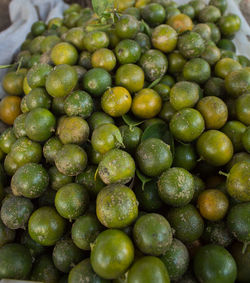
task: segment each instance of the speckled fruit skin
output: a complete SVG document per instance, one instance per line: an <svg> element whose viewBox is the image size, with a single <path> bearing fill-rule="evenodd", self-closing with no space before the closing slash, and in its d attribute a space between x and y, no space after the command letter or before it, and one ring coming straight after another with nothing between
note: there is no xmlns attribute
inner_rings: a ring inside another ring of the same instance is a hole
<svg viewBox="0 0 250 283"><path fill-rule="evenodd" d="M110 185L102 189L99 193L97 197L96 204L96 210L97 216L99 220L102 224L108 228L122 228L126 227L134 222L138 215L138 204L134 192L128 187L124 185L118 184L113 184L115 185Z"/></svg>
<svg viewBox="0 0 250 283"><path fill-rule="evenodd" d="M138 218L134 226L133 231L133 237L136 245L142 253L157 256L164 254L170 246L172 242L172 231L170 226L167 220L162 215L154 213L149 213Z"/></svg>

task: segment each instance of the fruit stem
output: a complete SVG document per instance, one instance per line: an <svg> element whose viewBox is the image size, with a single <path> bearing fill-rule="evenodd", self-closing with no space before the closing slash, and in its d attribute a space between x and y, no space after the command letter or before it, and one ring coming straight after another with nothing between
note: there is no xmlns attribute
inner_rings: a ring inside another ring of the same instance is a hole
<svg viewBox="0 0 250 283"><path fill-rule="evenodd" d="M249 243L250 242L244 242L244 244L242 250L242 254L244 254L246 250Z"/></svg>
<svg viewBox="0 0 250 283"><path fill-rule="evenodd" d="M219 174L224 176L227 177L228 177L229 174L226 173L222 171L219 171Z"/></svg>

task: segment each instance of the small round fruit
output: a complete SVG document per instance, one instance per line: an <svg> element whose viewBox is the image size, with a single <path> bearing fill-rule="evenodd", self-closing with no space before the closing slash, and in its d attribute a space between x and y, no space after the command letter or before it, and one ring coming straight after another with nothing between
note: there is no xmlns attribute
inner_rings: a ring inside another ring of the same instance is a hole
<svg viewBox="0 0 250 283"><path fill-rule="evenodd" d="M180 34L186 31L191 31L193 28L193 24L192 20L189 16L182 13L179 14L175 15L174 15L168 19L167 23L174 29Z"/></svg>
<svg viewBox="0 0 250 283"><path fill-rule="evenodd" d="M42 245L47 246L51 246L55 244L62 236L65 230L66 222L56 211L53 207L41 207L34 211L29 220L28 227L29 234L34 241Z"/></svg>
<svg viewBox="0 0 250 283"><path fill-rule="evenodd" d="M199 137L199 138L197 142L197 150L200 156L206 161L210 164L214 166L222 166L229 162L233 155L233 146L231 140L223 133L217 130L209 130L205 132Z"/></svg>
<svg viewBox="0 0 250 283"><path fill-rule="evenodd" d="M108 35L104 31L94 30L87 33L86 34L83 39L83 44L86 50L90 52L93 52L99 49L108 47L109 43L109 39Z"/></svg>
<svg viewBox="0 0 250 283"><path fill-rule="evenodd" d="M236 100L236 106L235 104L237 118L243 123L248 126L250 126L250 93L246 93L242 95Z"/></svg>
<svg viewBox="0 0 250 283"><path fill-rule="evenodd" d="M0 120L2 120L5 124L9 125L13 125L13 124L15 120L21 113L20 105L21 103L21 98L17 96L6 96L1 100L0 105Z"/></svg>
<svg viewBox="0 0 250 283"><path fill-rule="evenodd" d="M153 118L154 117L160 112L162 104L162 100L160 96L157 92L152 89L145 88L145 89L140 90L133 98L131 110L132 110L133 114L140 118L145 119Z"/></svg>
<svg viewBox="0 0 250 283"><path fill-rule="evenodd" d="M197 109L202 115L205 121L206 129L219 129L226 123L228 116L228 110L226 105L223 101L223 100L215 96L206 96L199 100L198 104L197 105Z"/></svg>
<svg viewBox="0 0 250 283"><path fill-rule="evenodd" d="M156 138L149 138L151 139L147 139L140 144L137 148L136 153L136 160L140 169L142 172L144 174L151 177L158 176L164 171L170 168L172 164L172 153L171 153L169 145L168 145L161 140Z"/></svg>
<svg viewBox="0 0 250 283"><path fill-rule="evenodd" d="M167 53L172 52L175 48L177 44L177 40L178 36L176 31L171 27L168 25L163 25L165 24L158 26L153 30L152 35L152 43L155 48L160 50L163 52Z"/></svg>
<svg viewBox="0 0 250 283"><path fill-rule="evenodd" d="M176 139L185 142L190 142L194 140L199 137L204 130L205 126L205 123L203 118L199 111L196 110L191 108L185 108L180 110L174 114L170 121L170 129L172 133Z"/></svg>
<svg viewBox="0 0 250 283"><path fill-rule="evenodd" d="M243 146L245 150L249 153L250 153L250 127L248 127L243 134L241 139L242 143Z"/></svg>
<svg viewBox="0 0 250 283"><path fill-rule="evenodd" d="M221 17L218 23L220 29L222 34L226 36L231 36L233 35L239 30L241 25L241 21L238 15L234 14L229 14Z"/></svg>
<svg viewBox="0 0 250 283"><path fill-rule="evenodd" d="M220 78L225 79L227 75L228 75L232 72L239 70L242 68L239 62L231 58L221 58L216 64L214 68L215 76Z"/></svg>
<svg viewBox="0 0 250 283"><path fill-rule="evenodd" d="M93 113L94 105L93 100L89 94L83 91L77 90L79 91L75 91L68 95L66 99L65 98L64 107L65 113L69 116L76 116L74 115L80 116L85 119L92 115L92 111Z"/></svg>
<svg viewBox="0 0 250 283"><path fill-rule="evenodd" d="M139 27L139 22L135 17L130 15L125 14L123 15L122 15L115 25L115 31L118 37L122 39L130 38L132 39L135 37L139 30L140 26Z"/></svg>
<svg viewBox="0 0 250 283"><path fill-rule="evenodd" d="M170 95L170 102L174 109L178 111L179 110L183 108L192 107L196 104L199 99L199 86L196 84L191 82L185 81L180 81L182 82L178 82L171 88Z"/></svg>
<svg viewBox="0 0 250 283"><path fill-rule="evenodd" d="M55 163L58 170L63 174L67 176L75 176L81 173L85 168L87 164L87 155L85 151L80 146L72 144L67 144L62 147L62 148L58 153L55 159Z"/></svg>
<svg viewBox="0 0 250 283"><path fill-rule="evenodd" d="M5 198L2 203L1 212L1 218L3 222L8 228L13 229L25 229L26 226L34 207L31 201L28 199L21 197L10 195Z"/></svg>
<svg viewBox="0 0 250 283"><path fill-rule="evenodd" d="M43 154L46 160L46 162L53 164L54 164L55 157L56 157L58 152L62 147L63 145L59 139L59 138L54 136L55 137L50 138L44 145L43 148Z"/></svg>
<svg viewBox="0 0 250 283"><path fill-rule="evenodd" d="M21 96L23 93L23 88L24 74L19 72L9 72L5 74L3 78L2 85L3 89L5 90L7 94L12 95Z"/></svg>
<svg viewBox="0 0 250 283"><path fill-rule="evenodd" d="M75 245L79 248L83 250L89 250L91 249L91 245L96 239L99 234L103 229L103 227L99 221L98 220L95 214L86 213L88 214L78 217L72 226L71 235L72 235L72 239Z"/></svg>
<svg viewBox="0 0 250 283"><path fill-rule="evenodd" d="M92 267L97 274L103 278L108 279L116 279L125 272L134 260L134 249L133 244L129 237L123 232L119 230L109 229L99 234L94 244L92 249L90 258Z"/></svg>
<svg viewBox="0 0 250 283"><path fill-rule="evenodd" d="M130 188L124 185L117 184L107 186L100 191L97 197L96 202L96 213L99 220L105 227L110 228L124 228L128 226L134 222L138 215L138 206L135 194Z"/></svg>
<svg viewBox="0 0 250 283"><path fill-rule="evenodd" d="M59 65L54 68L49 74L47 77L46 82L46 89L49 94L53 97L63 97L67 95L74 89L76 85L78 80L77 73L73 67L63 64L65 65Z"/></svg>
<svg viewBox="0 0 250 283"><path fill-rule="evenodd" d="M32 258L27 248L20 244L14 243L10 243L12 244L7 244L0 248L0 278L2 279L6 278L13 279L25 279L29 276L32 266Z"/></svg>
<svg viewBox="0 0 250 283"><path fill-rule="evenodd" d="M246 160L247 161L242 161L235 163L231 169L227 178L227 184L226 182L227 191L231 197L232 197L236 200L241 202L245 202L250 201L249 181L250 177L250 162Z"/></svg>
<svg viewBox="0 0 250 283"><path fill-rule="evenodd" d="M111 88L112 81L111 76L105 69L99 68L91 68L84 76L82 82L83 89L93 96L98 97L102 95L110 86Z"/></svg>
<svg viewBox="0 0 250 283"><path fill-rule="evenodd" d="M11 188L14 195L21 195L27 198L36 198L42 195L47 188L49 184L49 176L47 172L43 166L39 164L33 163L27 163L16 171L11 180Z"/></svg>
<svg viewBox="0 0 250 283"><path fill-rule="evenodd" d="M49 65L45 63L38 63L40 64L35 64L35 65L31 67L27 74L27 82L29 86L33 89L34 88L40 87L44 87L46 82L46 79L49 74L52 70L52 67Z"/></svg>
<svg viewBox="0 0 250 283"><path fill-rule="evenodd" d="M27 106L30 111L36 108L40 108L38 107L49 109L51 104L51 99L50 97L44 88L34 88L27 94L26 98L26 102Z"/></svg>
<svg viewBox="0 0 250 283"><path fill-rule="evenodd" d="M52 258L56 268L62 272L67 273L71 270L72 266L72 265L76 265L78 263L84 258L84 254L83 253L79 248L75 246L71 239L66 239L57 242L53 250Z"/></svg>
<svg viewBox="0 0 250 283"><path fill-rule="evenodd" d="M126 88L130 93L134 93L139 91L143 88L144 84L144 74L143 69L138 66L134 64L124 64L117 69L115 76L115 82L117 86L122 86Z"/></svg>
<svg viewBox="0 0 250 283"><path fill-rule="evenodd" d="M141 128L137 127L136 126L131 128L127 125L123 125L119 127L125 148L128 152L134 152L139 144L141 139L142 133L142 132Z"/></svg>
<svg viewBox="0 0 250 283"><path fill-rule="evenodd" d="M8 154L11 150L12 146L16 141L17 139L14 132L13 128L10 127L3 131L0 136L0 148L4 153Z"/></svg>
<svg viewBox="0 0 250 283"><path fill-rule="evenodd" d="M196 254L194 260L194 268L195 274L199 281L208 283L212 282L221 283L231 283L235 282L237 274L237 267L234 259L230 253L224 248L220 246L211 244L210 245L206 245L200 248Z"/></svg>
<svg viewBox="0 0 250 283"><path fill-rule="evenodd" d="M168 211L167 216L167 218L172 228L174 229L175 233L175 237L183 242L187 242L189 243L199 239L203 232L204 228L204 224L203 219L200 215L196 208L193 205L189 204L185 206L184 207L172 208Z"/></svg>
<svg viewBox="0 0 250 283"><path fill-rule="evenodd" d="M65 185L58 190L56 194L55 201L55 206L59 214L63 217L70 220L75 219L80 216L84 214L87 208L89 201L89 196L86 188L83 186L79 184L74 183L70 183L70 184Z"/></svg>
<svg viewBox="0 0 250 283"><path fill-rule="evenodd" d="M14 241L16 234L15 230L10 229L3 223L1 219L0 220L0 248L8 243L10 243Z"/></svg>
<svg viewBox="0 0 250 283"><path fill-rule="evenodd" d="M48 110L44 108L36 108L29 112L26 118L25 123L25 130L27 135L31 140L39 142L43 142L49 139L52 135L55 130L56 122L56 120L53 114Z"/></svg>
<svg viewBox="0 0 250 283"><path fill-rule="evenodd" d="M154 213L149 213L138 218L134 226L133 231L133 238L137 247L138 247L140 251L146 254L158 256L164 254L168 250L171 245L172 241L172 231L170 226L167 220L162 215Z"/></svg>
<svg viewBox="0 0 250 283"><path fill-rule="evenodd" d="M124 64L135 63L140 59L141 53L141 48L139 44L134 40L128 39L124 39L117 44L115 48L115 53L118 60L120 64Z"/></svg>
<svg viewBox="0 0 250 283"><path fill-rule="evenodd" d="M108 185L109 184L117 183L124 184L128 183L134 176L135 172L135 163L131 155L124 151L119 149L112 149L104 155L98 166L98 173L104 183Z"/></svg>
<svg viewBox="0 0 250 283"><path fill-rule="evenodd" d="M196 83L201 84L205 83L210 77L211 75L211 70L210 66L206 60L199 58L195 58L193 59L192 59L185 64L183 70L183 76L185 80L196 82Z"/></svg>
<svg viewBox="0 0 250 283"><path fill-rule="evenodd" d="M127 283L131 283L135 283L133 282L142 283L146 282L149 283L153 283L157 282L166 283L170 283L168 272L164 264L159 258L152 256L143 256L134 263L130 269L128 273Z"/></svg>
<svg viewBox="0 0 250 283"><path fill-rule="evenodd" d="M113 117L118 117L123 115L127 113L130 109L132 103L132 99L130 94L126 88L122 87L112 87L114 88L109 88L102 96L101 101L101 105L104 112Z"/></svg>
<svg viewBox="0 0 250 283"><path fill-rule="evenodd" d="M77 61L78 57L78 53L76 48L71 44L67 42L62 42L57 44L52 48L50 56L52 61L55 65L63 65L61 64L74 65Z"/></svg>
<svg viewBox="0 0 250 283"><path fill-rule="evenodd" d="M182 168L173 167L162 173L158 181L158 192L160 197L166 204L177 207L179 206L183 206L187 204L192 200L194 192L194 180L192 174L186 170Z"/></svg>
<svg viewBox="0 0 250 283"><path fill-rule="evenodd" d="M115 68L116 64L116 58L113 51L106 48L100 48L93 53L91 57L91 63L94 69L95 68L103 68L108 71L112 71Z"/></svg>
<svg viewBox="0 0 250 283"><path fill-rule="evenodd" d="M151 3L141 8L141 15L144 21L145 20L151 26L157 26L164 22L166 14L163 6L157 3Z"/></svg>
<svg viewBox="0 0 250 283"><path fill-rule="evenodd" d="M224 218L227 212L229 206L229 202L228 199L224 193L219 190L214 189L210 189L204 191L199 195L197 204L200 212L202 216L206 219L210 221L218 221Z"/></svg>
<svg viewBox="0 0 250 283"><path fill-rule="evenodd" d="M197 155L195 149L195 147L191 144L177 144L179 145L175 145L174 154L174 158L173 163L174 167L180 167L190 171L195 168L195 167L197 163Z"/></svg>
<svg viewBox="0 0 250 283"><path fill-rule="evenodd" d="M198 18L200 22L216 22L220 19L221 15L220 9L215 6L211 5L209 5L205 7L199 12Z"/></svg>
<svg viewBox="0 0 250 283"><path fill-rule="evenodd" d="M198 57L204 52L205 48L205 44L203 39L198 33L191 31L187 31L179 36L177 44L177 46L181 54L185 57L189 59L195 58Z"/></svg>
<svg viewBox="0 0 250 283"><path fill-rule="evenodd" d="M114 122L113 118L106 114L107 113L101 112L95 112L89 117L88 122L89 126L91 130L92 131L93 131L98 127L101 125L106 124L114 124Z"/></svg>
<svg viewBox="0 0 250 283"><path fill-rule="evenodd" d="M187 249L185 245L180 241L176 239L173 239L171 246L169 248L160 258L162 260L166 267L168 271L169 276L171 280L179 280L184 274L187 271L189 262L189 254Z"/></svg>

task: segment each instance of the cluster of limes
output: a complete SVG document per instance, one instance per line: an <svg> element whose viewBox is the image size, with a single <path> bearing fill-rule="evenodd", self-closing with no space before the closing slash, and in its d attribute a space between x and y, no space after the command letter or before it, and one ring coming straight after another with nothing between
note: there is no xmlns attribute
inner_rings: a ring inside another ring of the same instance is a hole
<svg viewBox="0 0 250 283"><path fill-rule="evenodd" d="M196 0L180 6L170 0L119 0L115 9L100 12L101 7L110 7L111 1L101 0L97 11L74 4L65 10L63 19L54 17L47 25L41 21L34 23L18 54L14 67L7 72L1 84L8 95L0 101L0 119L9 126L0 136L0 278L30 279L47 283L99 283L103 282L124 283L196 283L219 283L250 282L250 210L250 60L242 55L236 55L233 39L241 24L238 15L226 14L227 0L211 0L208 5Z"/></svg>

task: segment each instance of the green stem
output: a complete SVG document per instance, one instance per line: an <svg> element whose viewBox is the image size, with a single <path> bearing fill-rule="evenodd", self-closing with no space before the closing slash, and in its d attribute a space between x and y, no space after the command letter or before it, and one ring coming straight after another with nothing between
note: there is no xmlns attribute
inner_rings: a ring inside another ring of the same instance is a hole
<svg viewBox="0 0 250 283"><path fill-rule="evenodd" d="M219 174L224 176L227 177L228 177L229 174L226 173L222 171L219 171Z"/></svg>
<svg viewBox="0 0 250 283"><path fill-rule="evenodd" d="M250 242L244 242L242 250L242 254L244 254L246 250L249 243Z"/></svg>

